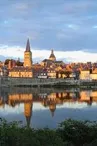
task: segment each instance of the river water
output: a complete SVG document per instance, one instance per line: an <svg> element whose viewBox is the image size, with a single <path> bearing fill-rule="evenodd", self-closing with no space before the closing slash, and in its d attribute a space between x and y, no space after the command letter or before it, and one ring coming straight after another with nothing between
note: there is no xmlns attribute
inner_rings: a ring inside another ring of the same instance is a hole
<svg viewBox="0 0 97 146"><path fill-rule="evenodd" d="M25 125L30 126L34 128L44 128L42 127L56 128L60 122L61 122L66 119L70 118L78 120L93 120L91 121L97 120L97 89L91 90L84 90L77 88L68 89L62 88L3 88L1 89L0 90L0 117L4 118L8 121L22 121L22 124Z"/></svg>

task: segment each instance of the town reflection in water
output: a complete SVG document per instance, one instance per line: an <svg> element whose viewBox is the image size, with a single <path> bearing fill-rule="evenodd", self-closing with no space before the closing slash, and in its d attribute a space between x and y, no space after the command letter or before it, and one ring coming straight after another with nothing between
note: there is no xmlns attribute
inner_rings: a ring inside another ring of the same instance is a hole
<svg viewBox="0 0 97 146"><path fill-rule="evenodd" d="M28 127L30 126L31 118L33 119L32 114L34 112L33 109L33 105L36 103L41 103L39 104L48 110L50 110L52 118L54 118L54 114L56 109L57 109L57 106L64 107L62 106L66 103L70 104L70 103L74 105L75 103L80 104L86 103L87 106L91 106L93 102L97 103L97 90L81 90L77 89L69 90L64 89L60 90L56 89L57 90L51 89L53 90L48 89L44 90L34 89L29 91L28 89L21 89L23 90L18 89L12 90L11 89L6 91L5 90L1 90L0 101L0 109L4 109L6 106L15 108L18 104L19 105L23 104L23 108L24 114L26 120L26 124ZM72 109L72 106L71 107Z"/></svg>

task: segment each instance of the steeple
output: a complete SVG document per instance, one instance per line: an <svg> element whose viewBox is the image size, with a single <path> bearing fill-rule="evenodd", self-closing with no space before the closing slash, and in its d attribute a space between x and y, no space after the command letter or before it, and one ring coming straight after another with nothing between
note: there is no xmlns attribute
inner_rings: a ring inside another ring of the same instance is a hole
<svg viewBox="0 0 97 146"><path fill-rule="evenodd" d="M26 46L26 52L30 52L30 45L29 38L28 38Z"/></svg>
<svg viewBox="0 0 97 146"><path fill-rule="evenodd" d="M27 40L26 49L24 53L24 67L32 67L32 53L30 49L30 44L29 39Z"/></svg>

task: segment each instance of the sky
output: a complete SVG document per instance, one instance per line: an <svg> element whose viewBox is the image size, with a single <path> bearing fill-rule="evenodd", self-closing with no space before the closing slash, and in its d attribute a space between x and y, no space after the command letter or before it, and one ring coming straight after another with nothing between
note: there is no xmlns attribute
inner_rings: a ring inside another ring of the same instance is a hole
<svg viewBox="0 0 97 146"><path fill-rule="evenodd" d="M25 49L27 39L29 38L31 46L33 57L33 61L37 62L49 57L51 48L53 48L57 60L62 60L65 62L86 62L88 61L97 62L97 0L2 0L0 3L0 60L7 58L18 58L23 59L23 53Z"/></svg>

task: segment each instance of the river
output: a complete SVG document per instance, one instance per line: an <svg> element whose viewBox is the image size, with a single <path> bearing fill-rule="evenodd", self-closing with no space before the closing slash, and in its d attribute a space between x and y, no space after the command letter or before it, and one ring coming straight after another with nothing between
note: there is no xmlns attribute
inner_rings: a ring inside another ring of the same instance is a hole
<svg viewBox="0 0 97 146"><path fill-rule="evenodd" d="M78 120L93 120L91 121L97 120L97 89L89 90L84 90L77 88L66 89L66 88L18 88L13 87L15 88L4 88L0 89L0 117L5 118L8 122L17 121L22 121L22 124L25 125L30 126L34 128L45 128L43 127L55 128L57 127L59 123L66 119L70 118Z"/></svg>

